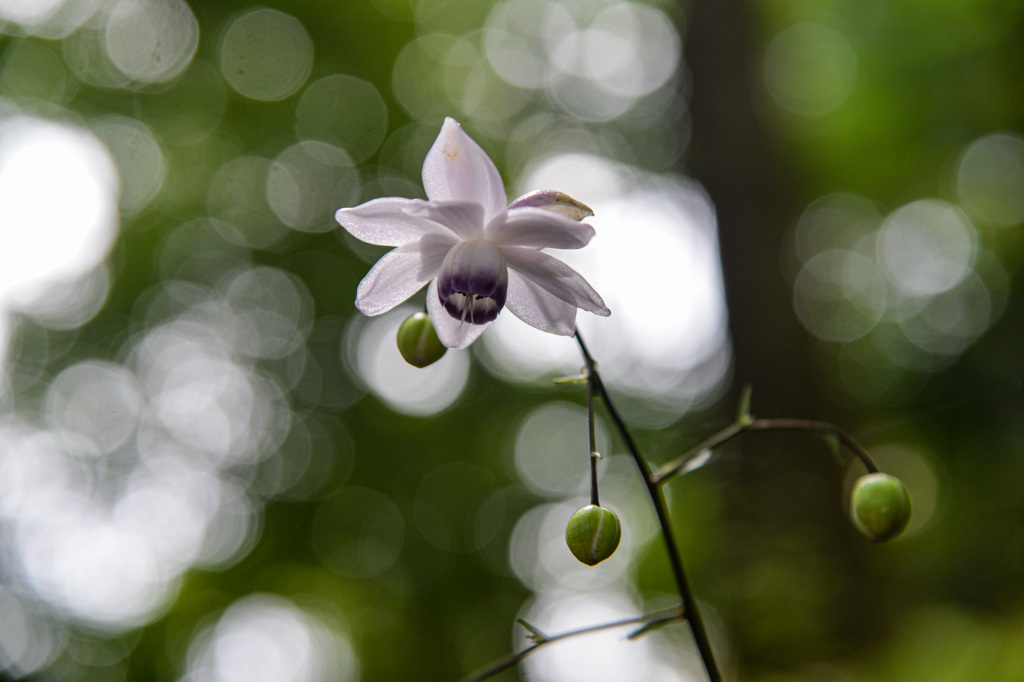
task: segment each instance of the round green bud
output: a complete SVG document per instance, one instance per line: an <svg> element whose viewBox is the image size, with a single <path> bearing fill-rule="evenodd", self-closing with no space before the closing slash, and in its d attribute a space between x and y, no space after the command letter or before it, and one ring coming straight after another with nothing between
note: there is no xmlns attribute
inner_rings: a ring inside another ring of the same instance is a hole
<svg viewBox="0 0 1024 682"><path fill-rule="evenodd" d="M596 505L588 505L578 510L571 516L566 529L566 542L573 555L582 563L593 566L611 556L619 545L621 534L621 526L616 514L610 510Z"/></svg>
<svg viewBox="0 0 1024 682"><path fill-rule="evenodd" d="M911 517L911 500L906 487L898 478L882 473L872 473L858 479L852 492L850 504L852 519L857 528L867 537L875 542L883 542L897 537L906 529Z"/></svg>
<svg viewBox="0 0 1024 682"><path fill-rule="evenodd" d="M428 315L422 312L418 312L408 317L400 326L397 333L397 344L402 357L410 364L419 368L423 368L432 364L441 358L448 349L439 340L433 325Z"/></svg>

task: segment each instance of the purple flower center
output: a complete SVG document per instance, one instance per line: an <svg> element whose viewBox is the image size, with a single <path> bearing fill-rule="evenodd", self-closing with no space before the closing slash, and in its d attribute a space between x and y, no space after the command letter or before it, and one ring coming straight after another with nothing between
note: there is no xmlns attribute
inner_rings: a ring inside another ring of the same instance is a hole
<svg viewBox="0 0 1024 682"><path fill-rule="evenodd" d="M506 300L508 283L507 265L501 253L492 243L482 240L472 240L459 243L450 250L443 261L437 283L438 298L445 309L453 318L473 324L485 324L495 320Z"/></svg>

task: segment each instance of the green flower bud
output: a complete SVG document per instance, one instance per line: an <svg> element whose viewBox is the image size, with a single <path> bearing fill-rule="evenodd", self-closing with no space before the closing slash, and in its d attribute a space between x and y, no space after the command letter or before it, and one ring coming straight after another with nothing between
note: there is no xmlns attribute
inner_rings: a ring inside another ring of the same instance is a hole
<svg viewBox="0 0 1024 682"><path fill-rule="evenodd" d="M566 530L566 542L573 555L582 563L593 566L611 556L618 546L621 536L621 526L616 514L608 509L594 505L588 505L574 512L568 523Z"/></svg>
<svg viewBox="0 0 1024 682"><path fill-rule="evenodd" d="M433 325L428 315L422 312L418 312L408 317L400 326L397 333L397 344L402 357L410 364L420 368L428 366L440 359L448 349L439 340Z"/></svg>
<svg viewBox="0 0 1024 682"><path fill-rule="evenodd" d="M863 476L856 482L851 497L851 516L856 527L867 537L875 542L883 542L899 536L906 528L911 518L911 501L906 486L897 478L881 472Z"/></svg>

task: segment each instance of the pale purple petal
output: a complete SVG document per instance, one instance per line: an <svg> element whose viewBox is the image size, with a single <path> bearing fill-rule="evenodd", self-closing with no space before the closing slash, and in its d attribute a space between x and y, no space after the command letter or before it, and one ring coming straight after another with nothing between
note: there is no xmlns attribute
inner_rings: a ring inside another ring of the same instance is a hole
<svg viewBox="0 0 1024 682"><path fill-rule="evenodd" d="M367 243L388 246L401 246L414 241L428 234L443 235L447 234L454 239L456 234L442 223L432 220L425 208L430 203L419 199L412 199L387 197L369 201L353 208L343 208L338 210L335 215L337 222L356 238Z"/></svg>
<svg viewBox="0 0 1024 682"><path fill-rule="evenodd" d="M495 165L479 145L468 136L454 119L446 118L438 136L425 158L422 172L424 188L429 199L434 201L478 202L484 209L484 223L505 209L507 200L502 180Z"/></svg>
<svg viewBox="0 0 1024 682"><path fill-rule="evenodd" d="M428 237L395 249L382 256L358 285L355 305L360 311L369 316L379 315L390 310L410 297L437 275L444 258L451 245L446 239Z"/></svg>
<svg viewBox="0 0 1024 682"><path fill-rule="evenodd" d="M483 208L480 204L469 202L428 201L419 203L408 211L411 215L427 219L445 226L463 240L475 240L484 238L484 215Z"/></svg>
<svg viewBox="0 0 1024 682"><path fill-rule="evenodd" d="M532 207L544 209L577 221L594 215L594 211L584 204L564 193L553 190L537 190L521 196L512 202L508 207L510 209L524 207Z"/></svg>
<svg viewBox="0 0 1024 682"><path fill-rule="evenodd" d="M500 246L527 247L537 249L544 248L579 249L586 245L593 237L595 233L593 227L585 223L579 222L541 208L513 208L495 218L487 227L488 237L494 243Z"/></svg>
<svg viewBox="0 0 1024 682"><path fill-rule="evenodd" d="M575 322L577 307L554 296L536 284L515 272L509 270L508 291L505 307L517 317L528 324L549 333L572 337L575 333Z"/></svg>
<svg viewBox="0 0 1024 682"><path fill-rule="evenodd" d="M436 280L431 281L426 293L427 310L439 339L448 348L464 348L470 345L490 324L474 324L455 319L442 306L438 297Z"/></svg>
<svg viewBox="0 0 1024 682"><path fill-rule="evenodd" d="M502 247L502 253L506 259L509 270L516 272L556 297L577 307L602 316L609 316L610 312L597 292L575 271L563 262L537 250L521 247Z"/></svg>

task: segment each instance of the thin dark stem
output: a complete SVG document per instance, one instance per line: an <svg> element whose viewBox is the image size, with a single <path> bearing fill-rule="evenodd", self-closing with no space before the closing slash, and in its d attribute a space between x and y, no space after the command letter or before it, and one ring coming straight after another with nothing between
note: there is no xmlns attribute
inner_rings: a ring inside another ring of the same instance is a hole
<svg viewBox="0 0 1024 682"><path fill-rule="evenodd" d="M684 611L682 607L673 607L633 618L624 619L565 632L545 638L527 647L521 651L510 654L478 670L461 680L461 682L481 682L513 667L542 646L572 637L630 625L638 625L651 626L676 620L684 617ZM643 631L638 631L630 635L631 638Z"/></svg>
<svg viewBox="0 0 1024 682"><path fill-rule="evenodd" d="M586 363L588 381L603 399L608 412L640 471L656 514L669 557L672 570L694 640L710 681L721 682L721 675L716 664L708 635L693 594L687 581L680 554L671 525L663 494L658 484L653 480L650 466L640 453L623 419L609 395L597 369L597 365L578 331L576 338Z"/></svg>
<svg viewBox="0 0 1024 682"><path fill-rule="evenodd" d="M733 424L707 439L682 456L665 465L660 472L652 474L651 479L653 483L658 484L676 475L685 469L688 464L708 451L723 444L743 432L744 426L738 422Z"/></svg>
<svg viewBox="0 0 1024 682"><path fill-rule="evenodd" d="M823 433L834 437L853 454L860 459L870 473L879 473L879 468L865 449L844 430L830 423L812 420L794 419L756 419L747 426L745 430L793 430Z"/></svg>
<svg viewBox="0 0 1024 682"><path fill-rule="evenodd" d="M598 453L596 447L596 440L595 423L593 405L593 398L594 390L592 382L587 381L587 403L590 458L591 490L591 504L595 506L599 506L598 476L597 465Z"/></svg>
<svg viewBox="0 0 1024 682"><path fill-rule="evenodd" d="M661 471L653 474L651 481L658 486L683 472L687 464L705 452L720 446L746 431L791 430L820 433L834 437L864 464L869 473L875 473L880 470L865 449L845 431L831 423L804 419L754 419L746 423L736 422L703 442L687 453L664 466Z"/></svg>

